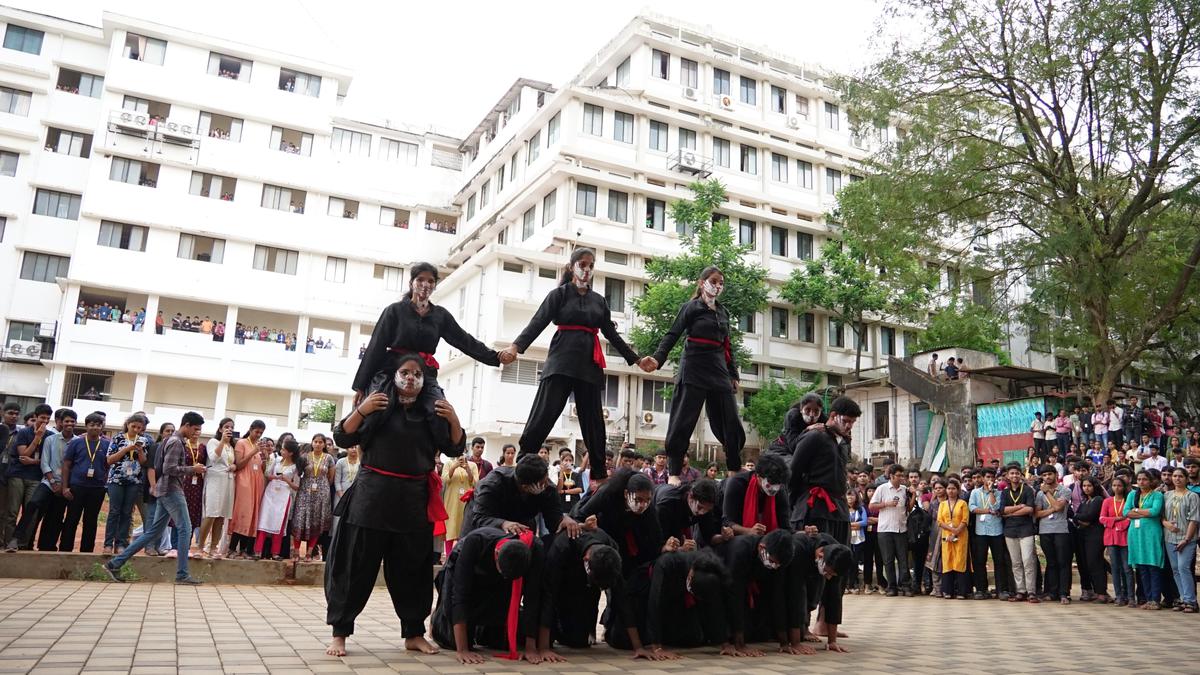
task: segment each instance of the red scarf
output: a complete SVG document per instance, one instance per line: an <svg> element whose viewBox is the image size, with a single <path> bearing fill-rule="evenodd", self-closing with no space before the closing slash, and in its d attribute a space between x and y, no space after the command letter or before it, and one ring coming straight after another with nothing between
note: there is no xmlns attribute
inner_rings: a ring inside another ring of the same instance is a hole
<svg viewBox="0 0 1200 675"><path fill-rule="evenodd" d="M727 337L721 342L704 338L688 336L688 341L700 344L715 346L723 348L725 357L728 363L732 363L731 344L729 338Z"/></svg>
<svg viewBox="0 0 1200 675"><path fill-rule="evenodd" d="M464 504L469 502L473 498L474 492L474 488L466 490L460 497L459 500Z"/></svg>
<svg viewBox="0 0 1200 675"><path fill-rule="evenodd" d="M625 532L625 540L628 551L631 557L635 557L639 554L639 549L636 538L632 529L627 529Z"/></svg>
<svg viewBox="0 0 1200 675"><path fill-rule="evenodd" d="M836 506L832 498L824 488L818 486L810 487L807 505L810 508L814 506L816 499L823 499L829 513L832 514L837 512Z"/></svg>
<svg viewBox="0 0 1200 675"><path fill-rule="evenodd" d="M506 654L498 654L497 658L509 660L519 660L520 656L517 650L518 640L519 614L523 589L523 577L519 577L511 581L511 593L509 607L506 622L506 630L510 651ZM498 541L495 546L495 552L497 559L501 550L507 544L517 541L532 549L534 534L531 530L527 530L518 535L518 539L505 538Z"/></svg>
<svg viewBox="0 0 1200 675"><path fill-rule="evenodd" d="M778 524L775 506L775 496L768 496L761 492L759 480L756 474L751 474L744 499L741 526L751 528L758 522L760 495L764 498L763 524L767 527L767 533L778 529ZM810 491L810 507L811 505L811 493Z"/></svg>
<svg viewBox="0 0 1200 675"><path fill-rule="evenodd" d="M602 369L606 367L606 362L603 349L599 337L599 329L585 326L575 325L558 325L557 331L578 331L591 333L594 338L594 345L592 358L594 363Z"/></svg>
<svg viewBox="0 0 1200 675"><path fill-rule="evenodd" d="M433 523L433 533L434 537L446 535L446 529L445 522L449 517L441 498L443 484L440 476L435 470L423 475L410 475L386 471L373 466L365 465L361 466L371 472L391 477L409 479L423 479L427 480L429 495L427 503L427 517L429 522Z"/></svg>
<svg viewBox="0 0 1200 675"><path fill-rule="evenodd" d="M690 609L696 606L697 602L696 596L690 591L686 589L686 582L685 580L684 608ZM647 576L652 579L654 566L651 563L647 568Z"/></svg>
<svg viewBox="0 0 1200 675"><path fill-rule="evenodd" d="M387 351L398 354L415 353L423 358L426 366L436 370L440 369L439 363L431 353L421 352L402 347L389 347Z"/></svg>

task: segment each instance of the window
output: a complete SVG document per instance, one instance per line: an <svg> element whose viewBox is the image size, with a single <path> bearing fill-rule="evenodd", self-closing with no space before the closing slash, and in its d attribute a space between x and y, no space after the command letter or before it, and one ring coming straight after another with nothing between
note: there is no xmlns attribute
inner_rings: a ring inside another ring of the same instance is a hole
<svg viewBox="0 0 1200 675"><path fill-rule="evenodd" d="M667 413L670 409L670 398L664 398L664 392L667 387L671 386L671 382L648 380L643 380L643 386L642 405L644 410L660 413Z"/></svg>
<svg viewBox="0 0 1200 675"><path fill-rule="evenodd" d="M547 131L547 147L553 146L559 140L560 126L560 114L556 113L548 122Z"/></svg>
<svg viewBox="0 0 1200 675"><path fill-rule="evenodd" d="M385 290L393 291L397 291L401 290L402 284L402 275L403 271L401 268L379 264L375 264L374 269L373 278L384 282Z"/></svg>
<svg viewBox="0 0 1200 675"><path fill-rule="evenodd" d="M603 122L604 110L602 107L584 103L583 132L595 136L603 136Z"/></svg>
<svg viewBox="0 0 1200 675"><path fill-rule="evenodd" d="M499 169L495 177L496 185L496 194L499 195L503 191L505 183L505 174L506 166L502 164Z"/></svg>
<svg viewBox="0 0 1200 675"><path fill-rule="evenodd" d="M861 349L865 352L870 350L869 329L864 325L860 325L860 331L855 331L851 326L850 331L853 337L853 348L858 350L861 342Z"/></svg>
<svg viewBox="0 0 1200 675"><path fill-rule="evenodd" d="M19 160L19 154L9 151L0 151L0 176L7 176L11 177L15 176Z"/></svg>
<svg viewBox="0 0 1200 675"><path fill-rule="evenodd" d="M163 65L167 43L161 40L127 32L123 52L124 57L134 60L159 65Z"/></svg>
<svg viewBox="0 0 1200 675"><path fill-rule="evenodd" d="M467 221L471 219L475 216L476 210L476 204L477 196L473 194L469 196L467 203L466 214Z"/></svg>
<svg viewBox="0 0 1200 675"><path fill-rule="evenodd" d="M329 256L327 260L325 275L325 281L333 283L344 283L346 274L347 261L346 259Z"/></svg>
<svg viewBox="0 0 1200 675"><path fill-rule="evenodd" d="M4 48L23 52L39 56L45 34L41 31L13 24L8 23L3 43Z"/></svg>
<svg viewBox="0 0 1200 675"><path fill-rule="evenodd" d="M147 234L147 227L124 224L107 221L101 221L97 245L134 251L144 252Z"/></svg>
<svg viewBox="0 0 1200 675"><path fill-rule="evenodd" d="M502 263L502 271L519 274L524 274L524 268L521 263L507 261Z"/></svg>
<svg viewBox="0 0 1200 675"><path fill-rule="evenodd" d="M646 204L646 217L645 224L646 228L661 231L665 231L665 211L666 207L665 202L652 198L648 198Z"/></svg>
<svg viewBox="0 0 1200 675"><path fill-rule="evenodd" d="M606 278L604 286L604 297L611 311L617 313L624 313L625 309L625 281L622 279Z"/></svg>
<svg viewBox="0 0 1200 675"><path fill-rule="evenodd" d="M272 127L271 138L269 147L291 154L306 156L311 156L313 138L312 134L279 127Z"/></svg>
<svg viewBox="0 0 1200 675"><path fill-rule="evenodd" d="M530 208L523 214L522 223L522 241L526 240L533 235L535 227L536 206Z"/></svg>
<svg viewBox="0 0 1200 675"><path fill-rule="evenodd" d="M155 187L158 175L158 165L143 162L119 157L113 157L110 168L110 179L119 182L150 187Z"/></svg>
<svg viewBox="0 0 1200 675"><path fill-rule="evenodd" d="M523 359L518 359L501 370L501 382L505 383L534 386L538 385L541 370L544 364L543 362Z"/></svg>
<svg viewBox="0 0 1200 675"><path fill-rule="evenodd" d="M430 166L449 169L457 171L461 171L463 158L462 154L453 149L439 147L435 145L431 150Z"/></svg>
<svg viewBox="0 0 1200 675"><path fill-rule="evenodd" d="M843 379L842 375L838 374L830 373L826 373L826 382L827 386L834 387L840 387L843 383Z"/></svg>
<svg viewBox="0 0 1200 675"><path fill-rule="evenodd" d="M714 68L713 82L714 96L731 95L731 80L729 72L718 68Z"/></svg>
<svg viewBox="0 0 1200 675"><path fill-rule="evenodd" d="M246 82L250 80L252 65L251 61L210 51L208 67L208 74L235 80Z"/></svg>
<svg viewBox="0 0 1200 675"><path fill-rule="evenodd" d="M626 143L633 143L633 134L634 116L630 114L618 111L614 113L614 140Z"/></svg>
<svg viewBox="0 0 1200 675"><path fill-rule="evenodd" d="M618 376L612 375L606 375L605 379L604 398L604 406L608 408L616 408L619 406L620 380Z"/></svg>
<svg viewBox="0 0 1200 675"><path fill-rule="evenodd" d="M627 87L629 83L631 60L628 56L621 64L619 64L615 72L614 81L616 87Z"/></svg>
<svg viewBox="0 0 1200 675"><path fill-rule="evenodd" d="M795 114L804 118L807 119L809 115L809 99L800 94L796 94L794 99L795 107Z"/></svg>
<svg viewBox="0 0 1200 675"><path fill-rule="evenodd" d="M380 145L380 158L389 161L396 161L409 166L416 166L418 161L418 144L412 143L386 138L381 138Z"/></svg>
<svg viewBox="0 0 1200 675"><path fill-rule="evenodd" d="M104 80L102 76L84 73L60 66L58 79L56 85L57 90L86 96L99 99L103 89Z"/></svg>
<svg viewBox="0 0 1200 675"><path fill-rule="evenodd" d="M520 152L519 151L515 151L510 161L508 176L510 181L515 182L517 179L517 175L518 161Z"/></svg>
<svg viewBox="0 0 1200 675"><path fill-rule="evenodd" d="M768 367L768 377L775 379L786 379L786 368L779 366L772 366L774 365Z"/></svg>
<svg viewBox="0 0 1200 675"><path fill-rule="evenodd" d="M797 170L800 188L813 189L813 166L811 162L801 160L797 160Z"/></svg>
<svg viewBox="0 0 1200 675"><path fill-rule="evenodd" d="M224 240L188 234L181 234L177 251L177 258L219 264L223 263Z"/></svg>
<svg viewBox="0 0 1200 675"><path fill-rule="evenodd" d="M669 125L665 123L651 120L649 124L649 149L665 152L668 150L668 141Z"/></svg>
<svg viewBox="0 0 1200 675"><path fill-rule="evenodd" d="M786 114L786 90L774 85L771 85L771 111L777 113Z"/></svg>
<svg viewBox="0 0 1200 675"><path fill-rule="evenodd" d="M0 86L0 112L23 116L28 116L32 96L31 92Z"/></svg>
<svg viewBox="0 0 1200 675"><path fill-rule="evenodd" d="M757 84L756 80L741 75L739 79L740 84L739 93L739 98L741 102L750 105L757 105Z"/></svg>
<svg viewBox="0 0 1200 675"><path fill-rule="evenodd" d="M329 198L327 209L327 215L334 217L349 219L357 219L359 208L359 201L333 197Z"/></svg>
<svg viewBox="0 0 1200 675"><path fill-rule="evenodd" d="M680 58L680 70L681 84L686 87L694 88L698 87L698 73L699 71L697 62L686 58Z"/></svg>
<svg viewBox="0 0 1200 675"><path fill-rule="evenodd" d="M801 342L812 343L816 343L816 318L814 314L810 313L798 314L798 338Z"/></svg>
<svg viewBox="0 0 1200 675"><path fill-rule="evenodd" d="M786 339L788 336L788 311L783 308L773 307L771 310L772 330L771 335L775 338L782 338Z"/></svg>
<svg viewBox="0 0 1200 675"><path fill-rule="evenodd" d="M257 270L284 274L295 275L298 261L298 252L289 250L260 245L255 245L253 268Z"/></svg>
<svg viewBox="0 0 1200 675"><path fill-rule="evenodd" d="M772 180L786 183L788 180L788 167L789 161L787 157L776 153L772 153L772 161L771 176Z"/></svg>
<svg viewBox="0 0 1200 675"><path fill-rule="evenodd" d="M261 206L267 208L295 213L303 214L306 198L306 192L283 187L264 184L262 196Z"/></svg>
<svg viewBox="0 0 1200 675"><path fill-rule="evenodd" d="M233 201L236 189L236 179L217 175L193 171L190 188L190 194L198 196L226 201Z"/></svg>
<svg viewBox="0 0 1200 675"><path fill-rule="evenodd" d="M652 53L652 68L651 72L652 76L662 79L669 79L670 54L653 48Z"/></svg>
<svg viewBox="0 0 1200 675"><path fill-rule="evenodd" d="M874 431L874 439L884 439L890 437L889 428L889 422L890 414L888 401L877 401L872 404Z"/></svg>
<svg viewBox="0 0 1200 675"><path fill-rule="evenodd" d="M697 136L695 131L690 129L680 128L679 130L679 147L682 149L696 150L697 146Z"/></svg>
<svg viewBox="0 0 1200 675"><path fill-rule="evenodd" d="M826 193L835 196L842 186L842 175L840 171L833 169L827 168L825 169L826 181Z"/></svg>
<svg viewBox="0 0 1200 675"><path fill-rule="evenodd" d="M713 145L714 163L718 166L730 168L730 143L727 139L713 138Z"/></svg>
<svg viewBox="0 0 1200 675"><path fill-rule="evenodd" d="M813 257L813 250L814 240L811 234L804 232L797 232L797 257L803 260L811 260Z"/></svg>
<svg viewBox="0 0 1200 675"><path fill-rule="evenodd" d="M481 186L479 194L480 198L479 205L481 209L487 206L490 196L490 178L489 180L485 180Z"/></svg>
<svg viewBox="0 0 1200 675"><path fill-rule="evenodd" d="M531 164L538 159L540 152L540 130L534 133L527 143L527 165Z"/></svg>
<svg viewBox="0 0 1200 675"><path fill-rule="evenodd" d="M884 326L880 326L880 346L881 354L885 356L892 356L896 355L896 332L895 328Z"/></svg>
<svg viewBox="0 0 1200 675"><path fill-rule="evenodd" d="M574 212L578 215L589 216L594 217L596 214L597 186L582 184L577 184L576 207Z"/></svg>
<svg viewBox="0 0 1200 675"><path fill-rule="evenodd" d="M740 145L740 170L753 175L757 175L757 160L758 156L757 149L753 147L745 145Z"/></svg>
<svg viewBox="0 0 1200 675"><path fill-rule="evenodd" d="M281 67L278 82L278 90L304 94L313 97L319 97L321 82L321 77Z"/></svg>
<svg viewBox="0 0 1200 675"><path fill-rule="evenodd" d="M826 124L829 129L837 130L840 128L839 111L838 106L832 103L826 102L824 105L826 120Z"/></svg>
<svg viewBox="0 0 1200 675"><path fill-rule="evenodd" d="M56 283L56 278L67 277L71 258L56 255L39 253L31 251L26 251L23 257L20 278L24 280L36 281L48 283Z"/></svg>
<svg viewBox="0 0 1200 675"><path fill-rule="evenodd" d="M371 135L364 133L333 127L331 139L331 147L334 151L342 153L370 157Z"/></svg>
<svg viewBox="0 0 1200 675"><path fill-rule="evenodd" d="M33 214L72 220L78 220L81 200L81 195L60 192L43 189L37 189L35 196L35 202L33 210Z"/></svg>
<svg viewBox="0 0 1200 675"><path fill-rule="evenodd" d="M603 257L604 262L625 266L629 265L629 258L628 254L616 251L606 250Z"/></svg>
<svg viewBox="0 0 1200 675"><path fill-rule="evenodd" d="M629 196L627 193L614 190L609 190L608 195L608 218L613 221L623 223L628 223L628 216Z"/></svg>
<svg viewBox="0 0 1200 675"><path fill-rule="evenodd" d="M740 316L738 319L738 324L739 330L745 333L751 334L755 333L755 323L756 313L748 313Z"/></svg>
<svg viewBox="0 0 1200 675"><path fill-rule="evenodd" d="M201 112L199 117L198 132L200 136L235 142L240 142L243 124L243 120L215 113Z"/></svg>
<svg viewBox="0 0 1200 675"><path fill-rule="evenodd" d="M411 216L409 210L391 207L381 207L380 212L379 225L388 226L404 229L408 229Z"/></svg>
<svg viewBox="0 0 1200 675"><path fill-rule="evenodd" d="M843 323L831 317L828 321L829 345L827 346L845 348L845 343L844 327Z"/></svg>
<svg viewBox="0 0 1200 675"><path fill-rule="evenodd" d="M817 371L801 370L800 373L799 380L804 383L816 384L819 380L820 375Z"/></svg>
<svg viewBox="0 0 1200 675"><path fill-rule="evenodd" d="M751 246L755 246L756 234L756 222L745 219L740 219L738 231L739 244Z"/></svg>
<svg viewBox="0 0 1200 675"><path fill-rule="evenodd" d="M549 193L543 198L542 207L542 226L554 221L556 214L556 201L557 189Z"/></svg>
<svg viewBox="0 0 1200 675"><path fill-rule="evenodd" d="M783 228L771 226L771 254L777 256L787 256L787 231Z"/></svg>

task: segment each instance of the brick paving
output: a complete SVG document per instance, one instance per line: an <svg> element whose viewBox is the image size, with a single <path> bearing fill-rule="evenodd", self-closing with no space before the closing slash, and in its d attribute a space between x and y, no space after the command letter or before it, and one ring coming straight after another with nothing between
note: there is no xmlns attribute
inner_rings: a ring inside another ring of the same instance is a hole
<svg viewBox="0 0 1200 675"><path fill-rule="evenodd" d="M1112 649L1096 635L1107 634L1126 640L1139 640L1121 627L1136 627L1138 635L1154 635L1155 654L1194 655L1199 616L1074 604L1070 606L847 595L846 607L849 656L823 653L807 657L772 655L754 660L719 657L714 650L688 650L683 660L660 663L629 660L628 655L600 646L589 650L561 652L570 662L551 666L490 660L481 666L460 666L450 653L417 657L403 650L398 624L383 588L375 592L348 645L351 655L338 659L323 654L330 633L324 623L324 591L313 587L208 585L193 589L152 583L121 584L0 578L0 672L69 673L312 673L335 672L388 673L483 673L529 671L570 674L625 672L640 675L819 672L964 674L1053 672L1059 675L1166 671L1144 661L1137 650ZM1067 648L1088 639L1087 648Z"/></svg>

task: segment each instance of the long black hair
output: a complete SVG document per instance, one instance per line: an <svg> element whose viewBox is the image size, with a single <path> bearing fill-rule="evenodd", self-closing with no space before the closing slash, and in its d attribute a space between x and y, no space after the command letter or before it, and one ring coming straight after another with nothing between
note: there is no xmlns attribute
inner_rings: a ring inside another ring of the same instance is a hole
<svg viewBox="0 0 1200 675"><path fill-rule="evenodd" d="M711 265L704 268L698 277L695 289L691 299L699 298L701 294L701 287L704 282L715 273L723 273L719 267L715 265Z"/></svg>
<svg viewBox="0 0 1200 675"><path fill-rule="evenodd" d="M431 273L435 286L439 280L439 274L437 269L433 264L426 262L417 262L410 269L410 283L408 288L402 297L406 300L411 299L411 284L421 273L426 272Z"/></svg>
<svg viewBox="0 0 1200 675"><path fill-rule="evenodd" d="M573 275L573 265L586 255L591 255L595 261L596 255L594 250L586 247L580 247L573 250L568 262L564 267L560 279L560 286L564 285L572 281Z"/></svg>

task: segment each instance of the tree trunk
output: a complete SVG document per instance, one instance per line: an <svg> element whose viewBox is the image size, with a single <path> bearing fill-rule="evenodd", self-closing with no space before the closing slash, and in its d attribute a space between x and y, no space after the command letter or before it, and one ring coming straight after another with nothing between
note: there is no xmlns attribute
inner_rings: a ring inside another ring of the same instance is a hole
<svg viewBox="0 0 1200 675"><path fill-rule="evenodd" d="M856 355L854 377L855 381L860 380L861 364L861 359L863 347L863 338L864 328L861 319L852 324L856 339Z"/></svg>
<svg viewBox="0 0 1200 675"><path fill-rule="evenodd" d="M1093 401L1093 405L1102 405L1112 398L1112 394L1116 384L1116 379L1120 371L1114 367L1109 367L1104 370L1094 388Z"/></svg>

